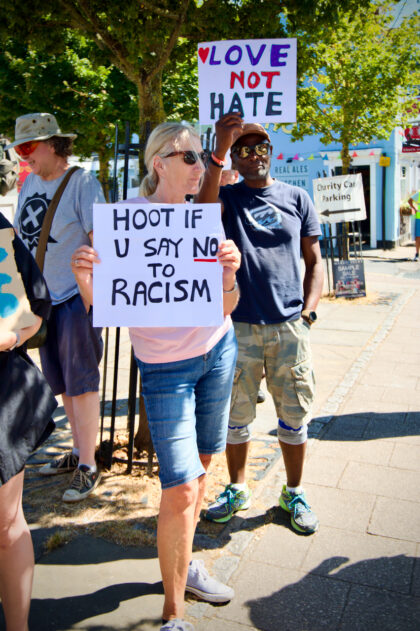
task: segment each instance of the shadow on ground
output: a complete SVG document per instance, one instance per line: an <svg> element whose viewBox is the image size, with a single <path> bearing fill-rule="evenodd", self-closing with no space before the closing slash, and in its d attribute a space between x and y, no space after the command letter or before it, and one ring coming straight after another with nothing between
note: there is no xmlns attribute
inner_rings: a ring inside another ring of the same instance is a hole
<svg viewBox="0 0 420 631"><path fill-rule="evenodd" d="M344 557L334 557L327 559L300 580L283 588L269 596L248 600L246 604L249 608L249 617L255 627L262 631L307 631L366 631L417 631L419 627L420 599L414 593L413 576L415 559L409 556L400 555L392 557L383 557L361 561L338 569L349 560ZM274 568L265 567L259 579L260 585L267 585Z"/></svg>
<svg viewBox="0 0 420 631"><path fill-rule="evenodd" d="M396 437L412 436L420 434L420 412L402 412L386 413L365 412L361 413L349 414L337 416L328 424L319 437L320 440L355 441L372 440ZM314 421L319 420L315 418Z"/></svg>

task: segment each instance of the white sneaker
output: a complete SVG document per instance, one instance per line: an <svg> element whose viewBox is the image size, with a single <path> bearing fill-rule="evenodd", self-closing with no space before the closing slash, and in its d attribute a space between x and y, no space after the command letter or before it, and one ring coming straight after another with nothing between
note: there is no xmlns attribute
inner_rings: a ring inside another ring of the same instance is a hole
<svg viewBox="0 0 420 631"><path fill-rule="evenodd" d="M167 622L162 626L161 625L160 631L194 631L194 628L192 624L186 621L176 618L178 619L172 619Z"/></svg>
<svg viewBox="0 0 420 631"><path fill-rule="evenodd" d="M194 594L207 602L213 602L220 603L230 601L234 596L234 590L230 587L222 583L215 578L210 576L204 564L204 560L192 560L189 565L186 590Z"/></svg>

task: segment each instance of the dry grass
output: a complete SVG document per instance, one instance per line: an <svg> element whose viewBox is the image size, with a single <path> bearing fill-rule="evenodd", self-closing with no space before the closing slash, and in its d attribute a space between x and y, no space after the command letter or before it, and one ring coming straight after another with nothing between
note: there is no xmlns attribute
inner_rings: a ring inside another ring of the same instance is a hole
<svg viewBox="0 0 420 631"><path fill-rule="evenodd" d="M126 464L115 463L111 471L103 470L101 481L94 493L81 503L67 504L61 501L61 497L68 486L71 478L68 474L46 479L41 477L36 466L27 467L25 475L25 506L29 507L28 519L42 528L61 527L58 531L51 536L46 545L48 550L65 544L71 537L80 532L102 537L117 544L134 546L143 545L155 546L156 542L156 528L160 497L160 487L157 462L154 461L153 474L148 476L146 464L134 467L131 475L125 474ZM225 455L219 454L213 457L207 479L207 488L203 506L206 507L223 489L228 477ZM251 446L250 471L258 471L273 458L274 452L279 449L277 442L269 443L254 441ZM201 520L200 531L216 538L223 526ZM118 435L120 447L114 454L120 457L125 456L124 435ZM257 481L251 479L249 483L251 488L256 486ZM142 457L138 453L135 458Z"/></svg>

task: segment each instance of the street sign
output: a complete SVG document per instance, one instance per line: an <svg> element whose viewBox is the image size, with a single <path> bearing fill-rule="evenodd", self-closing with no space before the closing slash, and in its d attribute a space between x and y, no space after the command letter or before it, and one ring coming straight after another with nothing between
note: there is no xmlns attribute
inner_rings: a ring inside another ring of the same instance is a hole
<svg viewBox="0 0 420 631"><path fill-rule="evenodd" d="M363 188L362 177L360 173L358 174L350 174L324 178L313 179L314 199L315 207L318 213L321 223L334 223L354 221L361 221L366 219L366 212Z"/></svg>
<svg viewBox="0 0 420 631"><path fill-rule="evenodd" d="M336 297L349 297L353 298L361 296L366 296L366 288L364 268L364 262L360 260L351 261L347 260L333 262L333 269L334 289Z"/></svg>

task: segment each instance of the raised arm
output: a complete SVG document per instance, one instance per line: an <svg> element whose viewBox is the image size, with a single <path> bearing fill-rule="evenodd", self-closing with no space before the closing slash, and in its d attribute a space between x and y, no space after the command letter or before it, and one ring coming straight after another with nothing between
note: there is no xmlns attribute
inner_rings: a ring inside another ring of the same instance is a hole
<svg viewBox="0 0 420 631"><path fill-rule="evenodd" d="M215 146L213 154L216 160L210 159L206 170L203 177L203 182L199 192L195 197L195 202L200 203L213 203L219 201L219 191L222 167L217 165L217 161L224 161L226 155L235 140L235 136L241 131L243 122L239 114L235 113L223 115L218 121L215 126L216 138Z"/></svg>

